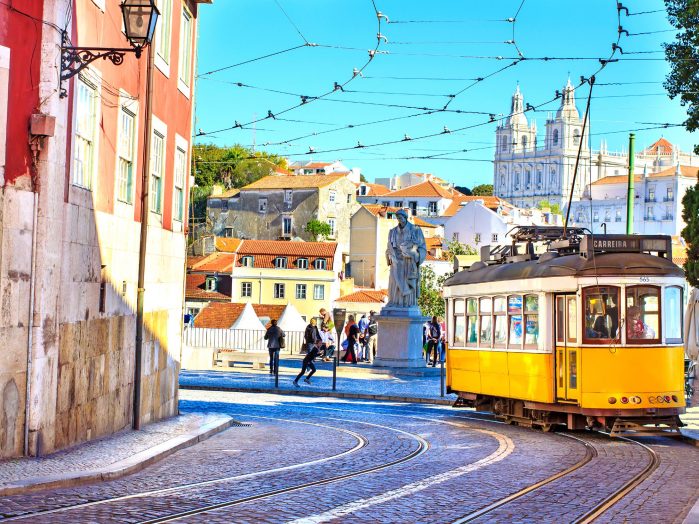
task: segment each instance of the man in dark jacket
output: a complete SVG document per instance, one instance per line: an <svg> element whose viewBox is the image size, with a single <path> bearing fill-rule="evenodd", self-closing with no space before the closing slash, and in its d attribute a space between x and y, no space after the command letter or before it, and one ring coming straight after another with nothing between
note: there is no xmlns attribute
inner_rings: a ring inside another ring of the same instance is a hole
<svg viewBox="0 0 699 524"><path fill-rule="evenodd" d="M267 340L267 344L270 360L270 374L275 374L278 370L278 364L279 360L278 358L280 349L283 345L285 335L283 331L277 324L277 319L271 320L271 325L267 330L263 338Z"/></svg>
<svg viewBox="0 0 699 524"><path fill-rule="evenodd" d="M434 352L434 356L432 362L432 367L435 367L439 358L438 345L441 338L441 327L436 316L432 316L432 321L428 323L426 332L427 342L427 350L428 360Z"/></svg>
<svg viewBox="0 0 699 524"><path fill-rule="evenodd" d="M306 352L310 352L313 347L315 347L316 343L321 340L320 333L317 326L317 322L315 318L312 318L310 322L307 326L305 330L304 341Z"/></svg>

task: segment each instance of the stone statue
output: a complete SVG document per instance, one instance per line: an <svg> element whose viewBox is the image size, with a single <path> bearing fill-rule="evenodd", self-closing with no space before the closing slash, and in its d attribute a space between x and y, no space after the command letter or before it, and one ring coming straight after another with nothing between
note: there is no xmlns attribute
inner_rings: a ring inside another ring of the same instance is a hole
<svg viewBox="0 0 699 524"><path fill-rule="evenodd" d="M417 306L417 301L419 294L419 267L426 258L426 246L423 234L420 228L409 222L407 213L402 209L395 214L399 225L390 230L386 254L388 263L390 267L389 286L389 299L388 306L403 308Z"/></svg>

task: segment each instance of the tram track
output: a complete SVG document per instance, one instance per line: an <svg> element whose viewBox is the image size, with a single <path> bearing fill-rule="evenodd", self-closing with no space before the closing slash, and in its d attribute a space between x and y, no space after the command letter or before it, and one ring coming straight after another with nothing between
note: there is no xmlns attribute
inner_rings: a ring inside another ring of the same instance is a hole
<svg viewBox="0 0 699 524"><path fill-rule="evenodd" d="M297 420L244 414L237 416L243 417L305 424L332 429L351 435L357 440L357 444L352 448L341 453L320 459L262 471L178 485L172 487L145 491L116 497L70 505L43 511L28 513L1 519L0 522L18 521L74 511L107 504L151 497L163 496L189 489L195 489L228 482L234 482L277 473L305 468L349 456L368 446L369 439L358 433L340 427ZM409 454L398 459L360 470L270 491L159 517L143 521L136 521L140 524L150 524L173 521L190 516L297 491L310 487L323 485L386 469L412 460L426 452L430 447L428 442L418 435L384 425L364 422L357 423L384 429L410 437L417 442L417 447ZM340 421L345 420L329 417L323 417L329 420Z"/></svg>

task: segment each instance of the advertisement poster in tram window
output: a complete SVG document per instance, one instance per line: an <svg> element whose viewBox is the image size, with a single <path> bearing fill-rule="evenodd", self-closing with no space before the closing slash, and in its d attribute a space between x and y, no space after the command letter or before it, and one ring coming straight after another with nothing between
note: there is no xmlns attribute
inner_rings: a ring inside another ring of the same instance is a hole
<svg viewBox="0 0 699 524"><path fill-rule="evenodd" d="M515 314L522 314L522 296L518 295L513 295L508 297L508 314L512 315ZM521 317L520 320L521 322Z"/></svg>

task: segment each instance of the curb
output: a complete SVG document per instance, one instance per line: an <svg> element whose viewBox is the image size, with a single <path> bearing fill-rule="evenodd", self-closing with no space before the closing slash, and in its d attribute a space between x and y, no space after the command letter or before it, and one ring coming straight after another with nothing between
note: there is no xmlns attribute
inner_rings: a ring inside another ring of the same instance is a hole
<svg viewBox="0 0 699 524"><path fill-rule="evenodd" d="M696 447L699 447L699 439L690 435L682 434L681 439L684 442L688 444L692 445Z"/></svg>
<svg viewBox="0 0 699 524"><path fill-rule="evenodd" d="M238 422L228 416L219 418L196 429L135 454L128 458L110 465L103 469L80 472L71 472L61 475L41 477L9 483L0 489L0 496L23 494L48 489L71 487L89 483L116 479L129 474L138 472L166 457L178 451L191 446L227 429Z"/></svg>
<svg viewBox="0 0 699 524"><path fill-rule="evenodd" d="M185 390L195 390L212 391L235 392L263 393L289 395L320 397L326 397L369 400L415 403L442 405L453 405L455 399L439 399L415 397L409 397L352 393L305 390L295 390L276 388L249 388L225 386L212 386L180 385L178 389Z"/></svg>

